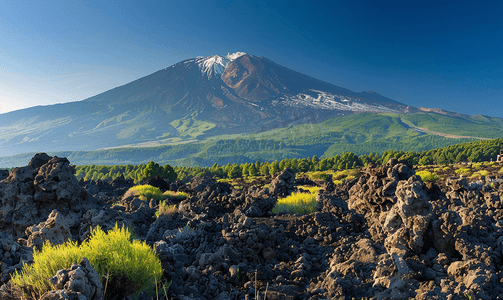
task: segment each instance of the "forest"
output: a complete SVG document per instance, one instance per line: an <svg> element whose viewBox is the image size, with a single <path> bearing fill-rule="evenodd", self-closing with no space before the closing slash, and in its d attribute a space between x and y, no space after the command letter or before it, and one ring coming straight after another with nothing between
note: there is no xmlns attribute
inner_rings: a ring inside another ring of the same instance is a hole
<svg viewBox="0 0 503 300"><path fill-rule="evenodd" d="M503 148L503 139L488 140L466 143L448 146L431 150L418 152L412 151L407 152L392 150L387 150L380 154L374 153L364 154L359 156L351 152L346 152L327 158L319 158L315 155L307 158L286 158L281 160L267 161L257 160L253 163L232 164L220 165L216 163L209 167L194 167L172 166L168 164L162 166L158 163L151 161L147 164L107 165L83 165L75 167L75 174L78 179L88 180L112 180L122 176L127 179L131 179L136 183L157 176L161 176L172 181L178 179L182 180L197 176L210 176L223 179L245 178L251 176L264 176L271 175L285 168L290 168L296 172L308 172L352 169L366 166L371 162L379 164L385 163L391 158L406 161L412 165L443 165L464 162L479 162L495 160L497 156Z"/></svg>

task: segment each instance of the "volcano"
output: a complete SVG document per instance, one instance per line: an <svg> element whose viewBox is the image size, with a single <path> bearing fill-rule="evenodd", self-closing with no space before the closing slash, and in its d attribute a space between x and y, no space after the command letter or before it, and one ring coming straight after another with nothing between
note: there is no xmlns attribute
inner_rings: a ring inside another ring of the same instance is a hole
<svg viewBox="0 0 503 300"><path fill-rule="evenodd" d="M201 140L211 136L236 133L252 133L300 124L321 122L333 117L365 112L405 114L419 110L372 92L354 92L308 76L279 65L268 59L239 52L222 56L199 57L183 61L132 82L81 101L54 105L33 107L0 115L0 156L36 151L94 150L105 148L129 146L150 146Z"/></svg>

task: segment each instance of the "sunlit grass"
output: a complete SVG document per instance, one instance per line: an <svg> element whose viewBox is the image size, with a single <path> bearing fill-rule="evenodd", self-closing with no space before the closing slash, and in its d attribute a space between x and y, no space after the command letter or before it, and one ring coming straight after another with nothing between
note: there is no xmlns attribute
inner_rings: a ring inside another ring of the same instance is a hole
<svg viewBox="0 0 503 300"><path fill-rule="evenodd" d="M470 176L473 177L478 177L487 176L489 173L489 171L485 170L480 170L476 172L475 172Z"/></svg>
<svg viewBox="0 0 503 300"><path fill-rule="evenodd" d="M420 176L423 182L425 182L440 179L441 177L441 176L435 173L433 173L427 170L416 171L416 175Z"/></svg>
<svg viewBox="0 0 503 300"><path fill-rule="evenodd" d="M456 172L454 173L467 176L471 174L471 169L469 168L460 168L454 171Z"/></svg>
<svg viewBox="0 0 503 300"><path fill-rule="evenodd" d="M310 191L308 193L294 192L289 196L279 199L276 205L272 211L275 213L285 213L304 214L308 214L312 213L316 211L316 196L319 189L318 187L304 187L303 185L302 189Z"/></svg>
<svg viewBox="0 0 503 300"><path fill-rule="evenodd" d="M128 191L133 193L138 196L141 200L148 201L149 199L153 199L159 201L167 199L176 200L183 200L189 197L188 193L183 192L179 192L167 191L163 193L159 188L148 185L138 185L130 188Z"/></svg>
<svg viewBox="0 0 503 300"><path fill-rule="evenodd" d="M328 174L331 174L333 179L334 184L340 184L344 182L344 180L346 180L354 178L360 173L360 169L349 169L345 170L341 170L337 171L332 170L326 171L320 171L308 172L304 174L310 179L313 180L326 180Z"/></svg>
<svg viewBox="0 0 503 300"><path fill-rule="evenodd" d="M484 162L476 162L478 163L473 163L472 166L472 168L476 169L477 170L478 170L482 167L483 163Z"/></svg>
<svg viewBox="0 0 503 300"><path fill-rule="evenodd" d="M160 216L161 215L169 215L176 212L177 210L176 205L170 205L165 202L167 201L162 201L159 203L159 207L155 214L158 219Z"/></svg>
<svg viewBox="0 0 503 300"><path fill-rule="evenodd" d="M116 281L119 288L129 295L148 288L158 283L163 271L159 260L152 249L144 242L133 239L130 231L126 228L119 228L117 225L107 233L103 232L99 226L91 231L91 236L79 246L74 242L69 241L64 244L52 246L47 240L41 250L33 253L34 262L30 265L24 264L21 272L15 272L12 276L12 283L24 292L23 299L37 299L45 292L53 288L48 279L55 275L58 270L70 268L71 263L79 263L82 257L86 257L99 275L101 283L105 285L106 278L122 279L127 286L121 286L121 280Z"/></svg>

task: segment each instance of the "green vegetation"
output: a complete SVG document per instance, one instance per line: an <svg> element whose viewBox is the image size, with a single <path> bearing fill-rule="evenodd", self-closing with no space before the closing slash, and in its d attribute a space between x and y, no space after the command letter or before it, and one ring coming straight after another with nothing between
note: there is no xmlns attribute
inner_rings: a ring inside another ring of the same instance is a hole
<svg viewBox="0 0 503 300"><path fill-rule="evenodd" d="M158 219L160 215L169 215L175 212L176 212L176 205L170 205L165 202L167 201L163 201L159 202L159 208L156 212L155 214Z"/></svg>
<svg viewBox="0 0 503 300"><path fill-rule="evenodd" d="M490 173L486 170L479 170L475 172L470 176L473 177L481 177L486 176Z"/></svg>
<svg viewBox="0 0 503 300"><path fill-rule="evenodd" d="M455 170L455 173L460 175L469 176L471 173L471 168L460 168Z"/></svg>
<svg viewBox="0 0 503 300"><path fill-rule="evenodd" d="M438 175L433 172L433 173L427 170L416 171L416 175L420 176L423 182L431 181L436 180L441 178L442 177Z"/></svg>
<svg viewBox="0 0 503 300"><path fill-rule="evenodd" d="M463 118L451 117L438 114L422 113L401 116L402 120L410 122L416 126L438 132L463 136L469 136L483 138L494 138L503 136L503 119L499 118L476 115Z"/></svg>
<svg viewBox="0 0 503 300"><path fill-rule="evenodd" d="M151 161L147 164L133 165L132 164L124 165L117 165L111 166L101 165L79 166L75 167L75 174L78 179L82 179L86 181L91 180L112 180L122 176L126 179L132 179L134 183L138 183L141 181L159 176L174 181L177 177L175 170L168 164L161 166L157 163Z"/></svg>
<svg viewBox="0 0 503 300"><path fill-rule="evenodd" d="M58 270L69 268L72 263L79 263L82 257L86 257L99 275L103 286L108 285L107 291L116 291L128 296L150 288L158 283L162 274L161 265L153 250L144 242L132 239L130 231L126 228L118 228L117 225L107 233L103 232L99 226L92 230L90 237L79 246L74 242L69 241L64 244L52 246L47 240L41 251L34 251L34 264L24 264L21 273L15 272L12 277L13 284L22 289L25 299L38 299L43 293L52 289L49 278L55 275Z"/></svg>
<svg viewBox="0 0 503 300"><path fill-rule="evenodd" d="M421 113L408 115L363 113L333 118L318 124L306 124L269 130L252 134L238 134L214 136L199 140L207 130L211 129L211 125L198 121L192 116L180 120L170 121L175 128L169 126L174 131L172 135L168 132L159 137L166 141L144 144L158 146L146 147L128 147L89 151L67 151L53 152L48 154L67 158L76 165L93 164L113 165L118 164L143 164L149 161L155 161L159 163L182 166L210 166L216 162L222 165L229 164L241 164L258 160L267 161L280 161L286 158L302 158L317 155L322 159L351 152L359 156L370 152L382 155L389 150L418 153L465 142L476 141L480 138L503 138L503 120L496 118L475 117L457 118L433 114ZM30 153L11 157L0 158L0 166L24 166L34 154ZM451 157L448 153L434 158L429 164L435 164L447 159L452 164L459 154L465 161L475 161L476 153L462 153L464 150ZM418 128L425 128L438 133L428 134ZM457 134L458 138L441 136L447 134ZM428 164L426 157L422 164ZM138 133L131 129L133 136Z"/></svg>
<svg viewBox="0 0 503 300"><path fill-rule="evenodd" d="M215 127L215 124L199 120L196 119L197 113L194 113L189 117L175 120L170 123L178 132L180 140L187 139L193 139L198 137L202 135L207 131Z"/></svg>
<svg viewBox="0 0 503 300"><path fill-rule="evenodd" d="M149 185L138 185L130 188L125 194L132 194L137 195L140 199L144 201L148 201L149 199L153 199L158 202L162 200L168 199L175 200L182 200L189 197L188 193L180 192L167 191L163 193L159 188Z"/></svg>
<svg viewBox="0 0 503 300"><path fill-rule="evenodd" d="M288 196L284 198L278 199L276 206L271 210L275 213L285 213L304 214L308 214L316 211L316 197L319 187L300 187L303 189L309 191L308 193L300 192L295 192Z"/></svg>
<svg viewBox="0 0 503 300"><path fill-rule="evenodd" d="M178 179L187 179L197 176L210 176L219 179L227 179L231 180L241 178L246 181L255 177L272 175L286 168L290 168L301 175L308 172L311 179L320 180L326 179L327 172L333 175L334 183L339 183L357 174L356 168L364 167L371 163L384 164L392 157L409 162L413 165L426 166L436 165L434 172L438 172L451 168L446 164L452 164L471 161L474 169L490 163L489 160L494 159L503 147L503 139L490 140L466 143L420 152L388 150L379 155L371 153L358 156L350 151L330 157L323 157L319 158L315 155L307 158L287 158L270 162L257 160L253 162L221 165L215 163L210 167L187 167L177 166L173 168L167 164L163 167L156 163L150 162L146 165L101 166L97 165L76 167L76 176L85 180L112 179L122 176L133 179L136 184L148 176L163 176L171 180ZM174 169L168 173L161 173L167 169Z"/></svg>

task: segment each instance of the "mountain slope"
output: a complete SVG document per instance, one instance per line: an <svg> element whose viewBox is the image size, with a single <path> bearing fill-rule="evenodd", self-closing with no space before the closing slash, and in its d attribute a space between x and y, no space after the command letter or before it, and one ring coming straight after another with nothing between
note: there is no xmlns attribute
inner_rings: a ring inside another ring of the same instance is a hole
<svg viewBox="0 0 503 300"><path fill-rule="evenodd" d="M281 66L267 59L242 53L223 56L217 55L186 60L127 84L81 101L55 105L34 107L0 115L0 156L10 155L32 151L90 150L131 145L159 145L182 142L190 142L221 134L251 133L298 124L322 122L330 118L360 112L379 112L406 113L418 110L370 92L356 93L313 78Z"/></svg>
<svg viewBox="0 0 503 300"><path fill-rule="evenodd" d="M352 152L356 154L381 153L387 150L422 151L479 139L480 135L487 134L489 138L503 138L503 119L482 119L474 116L471 120L427 113L405 115L395 114L362 113L332 118L317 124L304 124L275 129L253 134L238 134L214 136L198 142L173 144L154 147L125 147L93 151L73 151L53 152L49 154L67 157L73 164L131 164L146 163L152 160L162 164L186 166L210 166L214 164L241 163L247 162L280 160L284 158L302 158L316 156L321 157L330 157L343 152ZM425 120L420 126L430 127L437 123L458 123L458 130L466 136L470 131L472 138L457 139L428 134L407 124L412 121ZM32 153L0 158L0 167L24 166L34 154Z"/></svg>

